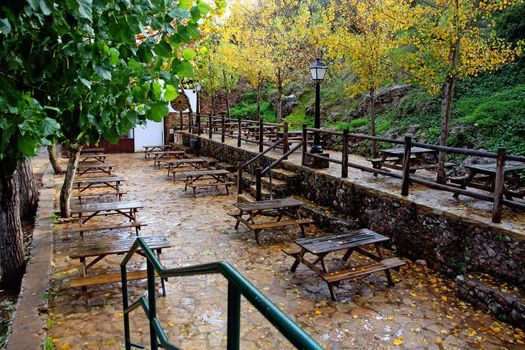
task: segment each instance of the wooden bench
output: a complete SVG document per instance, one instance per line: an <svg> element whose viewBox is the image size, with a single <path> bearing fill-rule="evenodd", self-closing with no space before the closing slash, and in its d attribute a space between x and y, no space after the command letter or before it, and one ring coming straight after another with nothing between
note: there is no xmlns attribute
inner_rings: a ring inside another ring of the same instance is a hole
<svg viewBox="0 0 525 350"><path fill-rule="evenodd" d="M233 182L217 182L209 183L211 182L201 183L196 183L194 182L187 185L190 188L192 188L194 198L196 198L196 189L199 188L204 188L215 187L218 192L219 190L218 186L224 186L226 191L226 195L229 195L229 186L235 185L235 183Z"/></svg>
<svg viewBox="0 0 525 350"><path fill-rule="evenodd" d="M70 279L68 286L73 287L86 287L91 285L107 283L120 282L119 278L120 274L104 274L92 276L87 276L87 270L107 256L112 255L118 255L127 253L135 241L135 239L121 239L117 240L109 239L100 239L96 240L84 241L70 246L69 255L70 259L79 259L81 266L81 276ZM143 239L152 251L156 252L159 262L162 249L171 247L171 245L164 236L144 236ZM139 270L127 274L134 279L141 279L144 272ZM163 292L163 295L166 295L164 280L161 280ZM92 260L88 263L86 258L92 258Z"/></svg>
<svg viewBox="0 0 525 350"><path fill-rule="evenodd" d="M99 199L100 197L104 197L108 196L115 197L119 202L120 200L121 202L123 194L124 195L128 193L124 191L114 192L116 191L104 191L106 192L80 193L73 193L72 196L77 198L80 204L82 204L82 199L87 199L92 198Z"/></svg>
<svg viewBox="0 0 525 350"><path fill-rule="evenodd" d="M328 283L331 284L335 284L339 282L347 279L351 279L366 275L377 272L400 267L405 265L406 263L398 258L388 258L375 263L363 265L358 266L333 272L324 272L320 274L320 277ZM389 282L391 286L392 284Z"/></svg>
<svg viewBox="0 0 525 350"><path fill-rule="evenodd" d="M261 230L266 229L282 227L290 226L294 226L296 225L300 227L302 237L306 237L306 234L304 226L314 223L314 220L307 218L303 219L284 220L272 222L257 223L253 224L250 223L246 225L254 231L256 237L256 241L259 242L259 234Z"/></svg>
<svg viewBox="0 0 525 350"><path fill-rule="evenodd" d="M143 224L139 222L127 222L125 223L114 224L98 225L87 225L70 228L66 229L61 232L66 233L80 233L81 238L85 237L84 236L84 232L95 231L114 230L128 228L135 228L137 237L140 230L143 226L147 226L147 224Z"/></svg>

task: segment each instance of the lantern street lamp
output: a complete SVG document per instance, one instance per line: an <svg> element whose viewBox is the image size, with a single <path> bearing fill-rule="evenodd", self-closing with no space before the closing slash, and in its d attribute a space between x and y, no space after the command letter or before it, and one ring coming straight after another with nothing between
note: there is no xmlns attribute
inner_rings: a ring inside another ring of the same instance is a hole
<svg viewBox="0 0 525 350"><path fill-rule="evenodd" d="M311 76L316 85L315 110L314 128L319 129L320 127L320 83L323 81L328 67L318 58L316 61L311 64L310 69ZM311 148L310 153L323 153L322 147L320 143L320 134L317 130L314 133L314 142Z"/></svg>

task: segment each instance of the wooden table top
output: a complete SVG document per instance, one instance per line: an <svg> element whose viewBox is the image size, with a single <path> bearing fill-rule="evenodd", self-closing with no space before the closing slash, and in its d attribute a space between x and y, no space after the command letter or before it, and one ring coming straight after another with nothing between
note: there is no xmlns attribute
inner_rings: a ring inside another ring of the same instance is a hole
<svg viewBox="0 0 525 350"><path fill-rule="evenodd" d="M84 163L79 163L78 168L79 169L99 168L108 168L115 167L115 164L110 163L90 162L82 162Z"/></svg>
<svg viewBox="0 0 525 350"><path fill-rule="evenodd" d="M120 182L125 180L122 176L111 176L107 177L101 177L81 178L74 180L74 184L92 184L110 182Z"/></svg>
<svg viewBox="0 0 525 350"><path fill-rule="evenodd" d="M170 148L174 146L171 145L155 145L151 146L144 146L142 147L146 149L149 148Z"/></svg>
<svg viewBox="0 0 525 350"><path fill-rule="evenodd" d="M362 229L354 230L346 234L328 236L312 238L303 238L295 240L294 242L307 251L313 254L322 254L344 249L355 248L363 245L387 241L389 240L389 238L373 231L364 228Z"/></svg>
<svg viewBox="0 0 525 350"><path fill-rule="evenodd" d="M239 203L235 203L232 205L243 211L247 211L247 212L259 210L268 210L302 206L305 204L297 199L291 198L282 198L280 199L266 200L254 202Z"/></svg>
<svg viewBox="0 0 525 350"><path fill-rule="evenodd" d="M490 163L488 164L465 164L464 166L468 169L474 170L474 171L491 175L495 175L497 170L497 163ZM506 161L504 169L505 172L525 169L525 163L516 161Z"/></svg>
<svg viewBox="0 0 525 350"><path fill-rule="evenodd" d="M378 151L380 152L388 155L395 156L400 156L404 155L404 149L402 146L402 148L398 148L384 149ZM437 151L430 149L419 147L411 147L411 154L417 154L432 153L436 153Z"/></svg>
<svg viewBox="0 0 525 350"><path fill-rule="evenodd" d="M230 172L224 169L216 169L214 170L199 170L183 172L179 172L174 175L177 177L189 177L195 176L216 175L225 175L230 174Z"/></svg>
<svg viewBox="0 0 525 350"><path fill-rule="evenodd" d="M90 203L72 207L71 210L72 213L80 213L100 211L120 210L135 209L142 208L143 206L142 202L138 201L116 201L114 202Z"/></svg>
<svg viewBox="0 0 525 350"><path fill-rule="evenodd" d="M104 153L104 148L84 148L81 150L81 154L90 153Z"/></svg>
<svg viewBox="0 0 525 350"><path fill-rule="evenodd" d="M184 151L153 151L148 153L156 155L158 154L160 155L167 154L183 154L186 152Z"/></svg>
<svg viewBox="0 0 525 350"><path fill-rule="evenodd" d="M128 252L135 241L136 238L131 238L125 239L112 240L114 239L91 241L85 241L70 245L70 249L69 258L79 258L96 256L114 254L120 254ZM162 249L171 247L171 245L165 237L161 236L142 236L143 239L150 249Z"/></svg>
<svg viewBox="0 0 525 350"><path fill-rule="evenodd" d="M88 153L84 154L81 154L80 157L81 159L96 158L104 157L104 158L108 157L108 154L100 153Z"/></svg>
<svg viewBox="0 0 525 350"><path fill-rule="evenodd" d="M174 164L191 163L199 163L206 162L208 161L203 159L197 158L190 158L186 159L180 159L168 160L163 163L168 164Z"/></svg>

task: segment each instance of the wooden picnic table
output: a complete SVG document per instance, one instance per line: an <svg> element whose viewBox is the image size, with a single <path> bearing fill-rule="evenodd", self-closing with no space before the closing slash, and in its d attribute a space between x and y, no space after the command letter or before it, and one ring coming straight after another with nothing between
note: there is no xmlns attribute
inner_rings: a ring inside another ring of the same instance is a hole
<svg viewBox="0 0 525 350"><path fill-rule="evenodd" d="M164 145L157 145L143 146L144 150L144 155L145 159L149 158L149 157L152 152L161 151L171 150L173 149L173 145L169 145L168 144Z"/></svg>
<svg viewBox="0 0 525 350"><path fill-rule="evenodd" d="M342 280L350 279L380 271L384 271L389 285L394 285L391 276L389 269L396 268L405 265L405 262L397 258L393 258L385 259L381 250L380 243L388 241L389 238L368 229L363 228L344 234L312 238L306 238L298 239L294 241L299 247L299 250L290 251L282 250L287 254L295 258L295 260L290 271L295 272L301 262L307 267L318 274L321 278L327 282L331 297L336 302L336 294L334 289ZM347 263L347 267L337 270L329 270L327 263L325 259L327 255L342 250L346 251L342 259L343 262L347 262L353 252L357 252L373 260L374 263L365 265L353 266ZM362 248L368 245L373 245L377 254L372 253ZM308 253L315 257L314 261L309 261L304 257Z"/></svg>
<svg viewBox="0 0 525 350"><path fill-rule="evenodd" d="M379 158L371 159L372 164L374 169L388 168L398 170L403 170L403 159L405 150L402 146L401 148L392 148L379 150L380 156ZM410 151L411 155L410 160L410 170L412 173L420 169L433 169L437 167L437 163L430 163L425 157L425 155L435 155L437 151L430 149L419 147L411 147ZM446 167L452 166L453 164L447 162Z"/></svg>
<svg viewBox="0 0 525 350"><path fill-rule="evenodd" d="M244 224L254 232L257 243L259 243L259 234L261 230L265 229L289 226L299 226L303 237L306 237L304 226L314 222L310 219L302 219L299 210L305 203L293 198L282 198L280 199L266 200L254 202L240 203L233 204L239 211L238 213L228 214L236 219L235 229L238 229L240 223ZM276 220L255 221L256 217L273 217L277 216ZM294 219L282 220L285 215Z"/></svg>
<svg viewBox="0 0 525 350"><path fill-rule="evenodd" d="M83 163L91 160L92 161L96 161L101 163L105 163L106 159L108 156L107 154L97 153L90 153L82 155L80 157L79 163Z"/></svg>
<svg viewBox="0 0 525 350"><path fill-rule="evenodd" d="M208 165L208 161L204 159L196 158L190 158L186 159L181 159L169 160L165 161L165 166L167 166L167 174L169 178L169 176L171 172L174 176L176 170L182 167L187 166L197 169L206 168Z"/></svg>
<svg viewBox="0 0 525 350"><path fill-rule="evenodd" d="M457 184L462 188L470 187L491 192L495 191L494 190L497 167L497 163L489 163L487 164L464 164L464 166L467 170L468 173L466 177L454 178L450 181ZM522 170L525 170L525 163L516 161L505 161L504 172L508 180L507 174ZM523 198L524 194L523 191L514 191L508 188L507 184L503 184L503 195L509 200L513 200L514 197ZM457 198L459 197L459 193L455 193L453 197Z"/></svg>
<svg viewBox="0 0 525 350"><path fill-rule="evenodd" d="M78 176L81 176L87 173L103 173L109 175L111 175L112 170L115 166L115 164L108 163L90 162L82 162L84 163L79 163L77 171Z"/></svg>
<svg viewBox="0 0 525 350"><path fill-rule="evenodd" d="M69 257L72 259L80 259L80 266L81 278L72 278L68 286L73 287L84 287L97 284L120 282L121 273L109 274L104 274L93 276L87 276L88 269L92 267L107 256L123 254L127 253L135 241L135 238L129 239L100 239L88 241L83 241L71 245L69 251ZM171 247L171 245L164 236L144 236L143 239L150 249L156 252L157 256L160 260L162 249ZM147 277L145 269L137 271L128 272L128 280L142 279ZM163 296L166 294L164 282L162 279ZM87 258L93 259L88 263Z"/></svg>
<svg viewBox="0 0 525 350"><path fill-rule="evenodd" d="M97 216L103 216L113 214L119 214L129 219L129 222L136 223L137 221L137 210L143 207L142 203L138 201L118 201L114 202L92 203L71 207L71 215L78 215L79 219L79 225L81 226L91 219ZM83 218L83 214L89 214L84 219Z"/></svg>
<svg viewBox="0 0 525 350"><path fill-rule="evenodd" d="M177 158L181 158L185 155L185 151L156 151L154 152L149 152L151 153L149 154L154 156L154 161L153 165L156 166L158 165L160 167L161 162L170 159Z"/></svg>
<svg viewBox="0 0 525 350"><path fill-rule="evenodd" d="M105 151L105 149L101 147L94 148L94 147L92 148L82 148L81 153L82 154L100 153L104 153Z"/></svg>
<svg viewBox="0 0 525 350"><path fill-rule="evenodd" d="M231 173L224 169L212 169L208 170L198 170L183 172L179 172L174 174L174 180L180 179L184 180L185 184L184 192L188 187L192 188L194 197L196 196L196 188L215 187L218 191L218 186L224 186L227 194L229 194L229 187L235 183L228 181L228 175L231 175Z"/></svg>
<svg viewBox="0 0 525 350"><path fill-rule="evenodd" d="M107 177L102 177L80 178L74 180L73 185L76 186L78 193L80 193L92 188L109 187L115 190L117 193L120 192L120 185L125 179L121 176L111 176Z"/></svg>

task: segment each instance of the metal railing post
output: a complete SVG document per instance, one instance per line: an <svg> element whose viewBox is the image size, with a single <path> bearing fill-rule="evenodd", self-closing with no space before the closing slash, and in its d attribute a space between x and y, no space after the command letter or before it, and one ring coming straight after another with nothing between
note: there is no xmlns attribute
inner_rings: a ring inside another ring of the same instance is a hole
<svg viewBox="0 0 525 350"><path fill-rule="evenodd" d="M225 141L225 117L223 114L221 117L221 142L224 143Z"/></svg>
<svg viewBox="0 0 525 350"><path fill-rule="evenodd" d="M492 221L495 223L500 223L502 214L502 203L504 192L505 158L506 152L506 148L499 148L497 153L496 164L496 173L494 185L494 193L493 214Z"/></svg>
<svg viewBox="0 0 525 350"><path fill-rule="evenodd" d="M149 312L148 316L150 329L150 344L152 350L158 350L157 338L153 322L156 317L156 306L155 283L155 273L153 265L148 258L147 263L147 276L148 298Z"/></svg>
<svg viewBox="0 0 525 350"><path fill-rule="evenodd" d="M242 164L241 162L237 162L237 167L238 171L237 178L237 191L238 195L242 194L242 177L243 175Z"/></svg>
<svg viewBox="0 0 525 350"><path fill-rule="evenodd" d="M209 128L208 133L209 131L209 139L212 139L213 135L212 134L212 116L210 116L212 115L208 116L208 120Z"/></svg>
<svg viewBox="0 0 525 350"><path fill-rule="evenodd" d="M302 150L302 163L300 163L304 166L306 162L307 141L307 126L308 125L304 124L302 126L302 143L303 141Z"/></svg>
<svg viewBox="0 0 525 350"><path fill-rule="evenodd" d="M257 167L256 170L255 177L256 175L256 201L261 201L262 199L262 181L261 168Z"/></svg>
<svg viewBox="0 0 525 350"><path fill-rule="evenodd" d="M242 130L241 123L241 119L242 118L238 117L238 138L237 145L240 149L241 145L241 140Z"/></svg>
<svg viewBox="0 0 525 350"><path fill-rule="evenodd" d="M127 279L126 266L121 266L121 277L122 287L123 309L124 328L125 344L125 350L131 350L131 340L129 320L129 314L125 311L129 308L129 304L127 284Z"/></svg>
<svg viewBox="0 0 525 350"><path fill-rule="evenodd" d="M284 122L283 127L283 154L286 154L289 150L288 131L288 123L286 122ZM287 159L289 157L286 157L283 159Z"/></svg>
<svg viewBox="0 0 525 350"><path fill-rule="evenodd" d="M343 178L347 178L348 176L348 167L349 147L349 131L350 130L347 129L343 130L343 143L342 154L341 177Z"/></svg>
<svg viewBox="0 0 525 350"><path fill-rule="evenodd" d="M409 194L410 174L410 162L411 154L412 140L410 136L405 136L404 143L403 169L402 186L401 195L406 196Z"/></svg>
<svg viewBox="0 0 525 350"><path fill-rule="evenodd" d="M228 281L228 298L227 321L227 350L240 350L240 323L241 301L241 294L232 281Z"/></svg>
<svg viewBox="0 0 525 350"><path fill-rule="evenodd" d="M262 152L264 144L263 145L264 139L264 125L262 119L259 119L259 152Z"/></svg>

